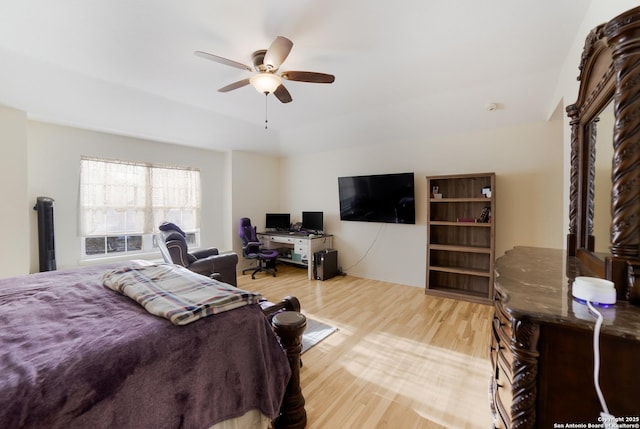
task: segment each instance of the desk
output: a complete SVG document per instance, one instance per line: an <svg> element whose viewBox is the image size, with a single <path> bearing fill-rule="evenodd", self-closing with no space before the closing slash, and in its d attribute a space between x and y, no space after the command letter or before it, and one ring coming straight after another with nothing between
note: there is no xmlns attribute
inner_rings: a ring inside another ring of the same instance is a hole
<svg viewBox="0 0 640 429"><path fill-rule="evenodd" d="M269 249L277 249L286 248L291 249L292 252L290 257L281 254L279 260L308 267L308 278L313 281L313 257L314 253L322 250L328 249L332 247L332 235L323 235L311 236L287 233L285 232L263 232L257 234L259 240L263 243L263 247Z"/></svg>

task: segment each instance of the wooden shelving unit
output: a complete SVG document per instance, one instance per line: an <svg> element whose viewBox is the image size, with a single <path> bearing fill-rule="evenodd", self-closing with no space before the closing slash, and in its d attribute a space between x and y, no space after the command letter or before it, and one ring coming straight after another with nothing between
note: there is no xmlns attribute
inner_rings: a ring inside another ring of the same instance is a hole
<svg viewBox="0 0 640 429"><path fill-rule="evenodd" d="M427 189L431 192L427 208L427 267L425 292L429 294L469 300L488 304L492 302L493 296L495 245L495 173L428 176ZM481 214L487 208L490 214L487 219L481 219ZM491 196L483 195L483 189L490 189Z"/></svg>

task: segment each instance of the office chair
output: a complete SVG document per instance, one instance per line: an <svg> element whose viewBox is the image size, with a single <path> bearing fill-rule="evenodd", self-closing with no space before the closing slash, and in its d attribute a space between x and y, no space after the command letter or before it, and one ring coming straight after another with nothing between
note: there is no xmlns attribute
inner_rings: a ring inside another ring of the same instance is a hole
<svg viewBox="0 0 640 429"><path fill-rule="evenodd" d="M255 259L257 262L257 267L251 267L243 269L242 273L253 270L251 278L254 279L257 272L267 272L272 274L275 278L277 269L274 265L279 254L277 250L261 249L262 244L257 238L256 229L252 226L249 218L241 218L238 232L242 242L243 256L248 259Z"/></svg>
<svg viewBox="0 0 640 429"><path fill-rule="evenodd" d="M177 225L168 222L164 222L159 226L160 231L157 237L157 242L165 263L181 265L197 273L229 284L237 287L237 281L236 270L238 259L237 254L232 252L228 253L220 254L217 248L208 248L189 252L186 241L185 234Z"/></svg>

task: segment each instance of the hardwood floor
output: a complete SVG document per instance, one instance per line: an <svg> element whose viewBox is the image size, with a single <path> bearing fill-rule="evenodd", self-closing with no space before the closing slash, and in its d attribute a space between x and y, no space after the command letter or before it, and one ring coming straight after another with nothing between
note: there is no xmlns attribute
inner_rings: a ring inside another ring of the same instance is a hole
<svg viewBox="0 0 640 429"><path fill-rule="evenodd" d="M306 280L307 269L278 265L279 272L275 278L260 272L253 281L249 275L239 275L239 287L259 292L275 303L288 294L299 298L305 316L336 326L339 330L304 354L301 381L308 417L308 429L333 428L490 428L492 424L489 405L488 385L491 372L489 360L490 326L492 318L492 307L484 305L424 295L424 289L347 276L338 276L323 282Z"/></svg>

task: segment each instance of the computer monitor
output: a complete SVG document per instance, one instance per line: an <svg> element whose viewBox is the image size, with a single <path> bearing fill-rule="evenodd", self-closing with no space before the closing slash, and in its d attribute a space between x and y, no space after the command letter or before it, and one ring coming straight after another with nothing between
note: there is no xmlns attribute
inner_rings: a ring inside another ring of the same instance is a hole
<svg viewBox="0 0 640 429"><path fill-rule="evenodd" d="M273 229L281 231L288 231L291 225L289 213L266 213L265 228L268 229Z"/></svg>
<svg viewBox="0 0 640 429"><path fill-rule="evenodd" d="M313 211L302 211L302 229L314 233L316 233L324 231L323 222L323 212Z"/></svg>

